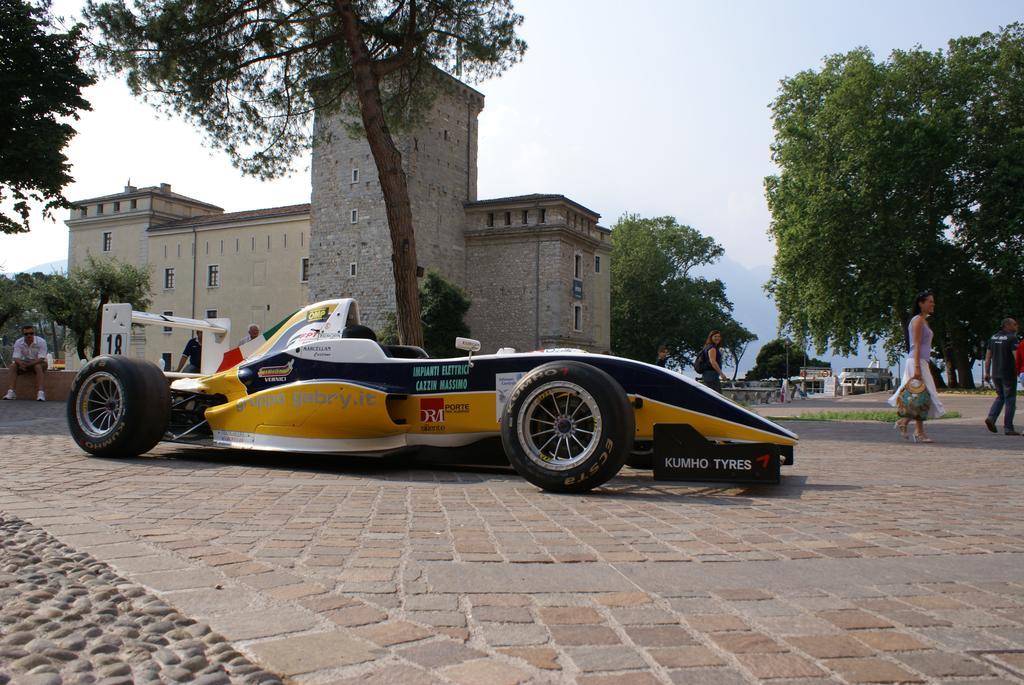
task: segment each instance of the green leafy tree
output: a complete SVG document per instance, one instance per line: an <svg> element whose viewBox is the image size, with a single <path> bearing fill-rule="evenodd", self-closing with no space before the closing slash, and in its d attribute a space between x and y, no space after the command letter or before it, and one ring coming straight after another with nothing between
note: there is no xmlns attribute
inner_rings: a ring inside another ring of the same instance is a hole
<svg viewBox="0 0 1024 685"><path fill-rule="evenodd" d="M93 342L92 349L95 355L101 350L100 339L103 305L113 302L130 303L136 310L145 310L149 308L151 291L149 275L147 271L136 266L113 259L98 260L89 256L85 267L73 273L71 277L92 296L94 317Z"/></svg>
<svg viewBox="0 0 1024 685"><path fill-rule="evenodd" d="M103 305L112 302L130 303L136 310L145 310L151 304L149 274L141 268L112 259L97 260L90 256L85 265L66 276L58 274L49 277L37 288L39 307L48 319L67 328L72 337L78 358L87 360L89 350L96 351L100 349L100 329Z"/></svg>
<svg viewBox="0 0 1024 685"><path fill-rule="evenodd" d="M746 380L761 380L771 378L783 378L797 374L801 366L830 368L831 364L827 361L807 356L806 350L799 346L795 346L789 339L779 338L767 342L758 352L755 365L745 375Z"/></svg>
<svg viewBox="0 0 1024 685"><path fill-rule="evenodd" d="M43 203L43 214L51 217L53 209L71 207L61 191L71 180L69 163L63 151L75 132L66 119L78 119L78 111L91 109L80 90L94 83L94 78L81 69L78 63L80 27L76 26L65 32L55 30L49 1L0 0L0 146L0 202L13 201L14 217L0 212L0 233L28 232L31 202Z"/></svg>
<svg viewBox="0 0 1024 685"><path fill-rule="evenodd" d="M1020 191L1024 182L1024 25L1014 24L996 33L950 40L947 62L950 97L961 112L963 125L959 132L960 163L956 171L957 201L953 226L958 244L963 246L973 262L984 266L992 275L994 284L1019 284L1024 282L1024 198ZM995 321L1021 311L1021 298L1016 288L1000 286L990 289L992 303L987 310L997 314L984 331L995 327Z"/></svg>
<svg viewBox="0 0 1024 685"><path fill-rule="evenodd" d="M263 177L279 176L290 169L292 160L310 146L313 113L357 112L378 170L391 236L398 330L403 343L422 344L416 277L416 246L406 175L391 132L425 112L441 80L435 67L451 69L471 79L495 76L520 59L527 46L515 33L523 18L513 11L511 0L266 0L227 4L218 0L121 0L97 3L90 0L85 15L100 33L97 57L115 71L123 72L135 93L147 91L166 109L178 113L208 132L212 144L225 150L243 172Z"/></svg>
<svg viewBox="0 0 1024 685"><path fill-rule="evenodd" d="M950 385L973 386L971 368L994 321L1002 318L993 276L1015 274L1024 257L1017 246L1023 214L1013 215L1013 199L996 208L988 192L1003 196L1012 178L1024 183L1024 170L1011 150L1007 158L995 150L1015 134L1012 115L1001 120L998 136L977 122L989 113L979 102L996 102L1004 96L993 84L1021 87L1024 71L1007 66L996 81L979 77L992 74L991 59L969 59L974 41L951 47L959 61L925 50L895 51L881 64L865 48L827 58L819 71L805 71L785 80L772 107L776 137L771 151L781 173L766 179L766 193L772 217L770 232L778 246L769 290L778 304L783 329L812 342L819 352L830 347L842 355L855 352L861 340L872 344L884 339L889 350L904 348L912 295L927 288L935 294L938 308L930 323L935 332L933 355L943 360ZM1008 228L988 243L991 225L1011 218ZM1016 29L1002 35L1010 43L1019 57L1020 31ZM1005 171L995 186L985 164ZM982 215L991 208L988 228Z"/></svg>
<svg viewBox="0 0 1024 685"><path fill-rule="evenodd" d="M430 271L419 288L419 296L425 343L424 347L432 357L444 357L455 356L461 353L454 347L455 337L470 337L470 330L464 319L471 305L470 300L461 289L434 271ZM394 312L386 312L384 325L377 331L378 340L383 344L397 344L399 340Z"/></svg>
<svg viewBox="0 0 1024 685"><path fill-rule="evenodd" d="M681 225L672 217L642 218L636 215L625 215L613 226L611 268L611 326L612 348L616 354L643 361L654 362L659 344L668 345L670 366L680 367L691 363L702 347L709 330L736 326L730 330L739 332L740 326L731 318L732 305L726 297L724 284L719 279L709 280L691 275L695 267L711 264L723 254L722 248L711 238L688 226Z"/></svg>
<svg viewBox="0 0 1024 685"><path fill-rule="evenodd" d="M750 331L734 320L731 320L722 325L721 329L723 342L722 343L724 368L731 366L733 370L731 380L736 381L740 363L750 343L758 339L757 335Z"/></svg>
<svg viewBox="0 0 1024 685"><path fill-rule="evenodd" d="M454 345L456 337L470 337L470 330L464 319L471 305L470 301L462 289L445 279L438 273L431 271L427 275L420 287L420 302L423 319L424 347L433 357L448 357L460 354Z"/></svg>
<svg viewBox="0 0 1024 685"><path fill-rule="evenodd" d="M78 359L88 359L87 349L95 344L92 340L95 323L96 310L93 295L80 279L61 274L50 279L40 293L41 308L51 320L65 328L70 334L70 343L74 346Z"/></svg>
<svg viewBox="0 0 1024 685"><path fill-rule="evenodd" d="M26 305L24 292L19 287L17 282L13 279L0 275L0 329L4 329L9 322L17 320L25 310Z"/></svg>

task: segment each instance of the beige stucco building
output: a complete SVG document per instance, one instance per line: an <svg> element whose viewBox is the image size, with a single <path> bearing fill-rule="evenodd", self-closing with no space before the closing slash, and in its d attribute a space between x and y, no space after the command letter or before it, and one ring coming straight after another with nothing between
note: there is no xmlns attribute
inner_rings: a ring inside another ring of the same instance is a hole
<svg viewBox="0 0 1024 685"><path fill-rule="evenodd" d="M122 193L76 201L69 221L69 270L85 263L88 257L113 258L143 267L150 273L153 312L196 318L230 317L233 337L240 340L251 322L265 329L309 302L308 279L309 204L229 213L216 206L174 193L169 184L144 188L126 187ZM136 343L143 347L145 358L176 366L188 336L182 329L141 328Z"/></svg>
<svg viewBox="0 0 1024 685"><path fill-rule="evenodd" d="M348 296L358 298L365 323L378 328L395 307L390 242L383 197L366 141L349 138L339 118L319 118L314 126L325 141L313 150L311 204L227 213L215 205L174 193L169 184L143 188L127 187L120 193L76 201L69 220L69 270L85 263L87 257L114 258L145 267L150 273L153 296L151 311L198 318L226 317L232 320L232 337L240 339L251 322L265 329L312 300ZM524 350L548 347L576 347L599 352L610 348L610 231L598 224L601 215L559 194L535 194L485 200L477 199L477 117L483 107L484 96L452 78L442 83L432 111L418 128L397 137L409 183L420 266L437 270L464 289L472 302L467 322L486 353L507 345ZM176 364L188 337L182 330L148 328L136 343L146 358Z"/></svg>

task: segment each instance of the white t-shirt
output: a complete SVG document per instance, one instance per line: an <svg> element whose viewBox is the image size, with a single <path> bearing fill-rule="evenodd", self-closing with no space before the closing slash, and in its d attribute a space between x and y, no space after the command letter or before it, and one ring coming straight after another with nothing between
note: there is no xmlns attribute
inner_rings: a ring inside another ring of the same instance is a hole
<svg viewBox="0 0 1024 685"><path fill-rule="evenodd" d="M44 339L38 336L33 336L33 340L31 344L27 344L24 337L18 339L15 343L13 349L13 358L28 361L35 361L41 358L45 358L47 354L47 345Z"/></svg>

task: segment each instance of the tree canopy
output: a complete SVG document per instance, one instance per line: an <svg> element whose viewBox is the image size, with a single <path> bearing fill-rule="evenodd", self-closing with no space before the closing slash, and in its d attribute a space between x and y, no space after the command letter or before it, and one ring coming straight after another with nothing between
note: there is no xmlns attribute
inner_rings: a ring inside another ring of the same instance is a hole
<svg viewBox="0 0 1024 685"><path fill-rule="evenodd" d="M450 357L460 355L454 344L456 337L470 337L470 330L464 319L472 304L461 288L445 279L442 275L430 270L420 287L420 302L423 319L424 339L424 347L433 357Z"/></svg>
<svg viewBox="0 0 1024 685"><path fill-rule="evenodd" d="M831 364L827 361L808 356L805 348L785 338L777 338L764 344L757 354L755 366L745 373L746 380L761 380L771 378L786 378L797 374L801 366L826 368L830 368Z"/></svg>
<svg viewBox="0 0 1024 685"><path fill-rule="evenodd" d="M18 274L15 283L20 293L23 311L34 310L45 320L66 328L73 342L79 359L89 359L88 350L98 350L103 305L110 302L124 302L132 304L134 309L145 310L150 306L149 274L143 269L111 259L97 260L90 256L85 265L68 274ZM3 306L3 289L0 287L0 310ZM56 353L58 340L50 339ZM32 279L22 282L23 277Z"/></svg>
<svg viewBox="0 0 1024 685"><path fill-rule="evenodd" d="M781 172L766 179L766 192L772 220L769 232L778 246L769 289L779 308L782 326L822 351L829 347L841 354L853 353L862 339L870 344L885 339L890 350L903 346L911 301L915 293L928 289L936 294L937 310L930 323L935 331L935 354L944 360L951 385L973 385L970 369L990 328L1021 305L1011 286L1024 276L1024 198L1009 189L1023 185L1024 53L1021 27L1014 25L997 34L951 41L948 52L894 51L886 61L878 63L866 48L826 58L820 70L807 70L784 80L772 108L775 132L772 155Z"/></svg>
<svg viewBox="0 0 1024 685"><path fill-rule="evenodd" d="M212 145L224 149L244 173L262 177L280 176L290 170L293 159L314 143L311 122L314 114L357 113L377 167L391 235L398 329L403 343L422 343L416 281L416 246L406 176L391 130L415 121L429 106L437 84L437 68L451 70L470 80L498 74L520 59L527 46L515 33L523 18L513 11L511 0L267 0L229 4L216 0L117 0L98 3L90 0L85 14L100 32L96 57L116 72L125 73L129 87L205 130Z"/></svg>
<svg viewBox="0 0 1024 685"><path fill-rule="evenodd" d="M732 305L726 297L724 284L718 279L710 280L690 275L695 267L714 263L723 253L723 249L710 237L689 226L681 225L672 217L643 218L636 215L625 215L614 225L612 233L611 280L611 328L612 348L615 354L643 361L654 362L659 344L667 344L670 364L679 367L691 364L711 329L729 330L739 338L756 338L731 317Z"/></svg>
<svg viewBox="0 0 1024 685"><path fill-rule="evenodd" d="M28 232L31 203L42 203L44 215L50 216L54 208L71 207L61 191L72 180L69 163L63 151L76 131L65 119L78 119L78 111L92 109L80 92L95 82L79 65L80 26L75 26L66 31L56 30L48 1L0 0L0 149L0 201L13 201L14 216L0 212L0 233Z"/></svg>
<svg viewBox="0 0 1024 685"><path fill-rule="evenodd" d="M429 271L426 277L419 285L420 308L423 316L422 324L424 332L424 348L432 357L445 357L457 356L462 353L454 347L455 337L469 337L471 332L464 318L472 304L461 288L447 280L436 271ZM381 344L397 344L399 340L394 312L386 312L384 325L376 333Z"/></svg>

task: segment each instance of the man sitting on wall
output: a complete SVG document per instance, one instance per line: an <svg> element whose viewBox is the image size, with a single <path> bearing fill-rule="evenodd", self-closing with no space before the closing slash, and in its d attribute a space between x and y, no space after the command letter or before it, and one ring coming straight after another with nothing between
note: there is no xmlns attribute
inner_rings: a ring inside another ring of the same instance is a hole
<svg viewBox="0 0 1024 685"><path fill-rule="evenodd" d="M33 325L23 325L22 330L22 337L16 341L13 348L12 361L9 367L10 386L4 398L6 400L16 400L15 386L17 374L31 373L35 375L37 391L37 401L45 401L46 397L43 387L43 375L47 368L47 346L45 340L35 336Z"/></svg>

